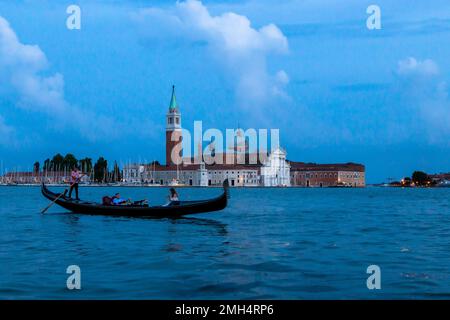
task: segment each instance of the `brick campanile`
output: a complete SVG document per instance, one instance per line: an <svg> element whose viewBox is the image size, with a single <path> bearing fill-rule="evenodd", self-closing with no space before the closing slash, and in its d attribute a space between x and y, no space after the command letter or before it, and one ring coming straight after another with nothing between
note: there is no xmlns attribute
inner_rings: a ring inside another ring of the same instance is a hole
<svg viewBox="0 0 450 320"><path fill-rule="evenodd" d="M182 158L182 142L181 114L178 105L176 101L175 90L175 85L172 88L172 94L168 112L166 116L166 165L174 165L181 164Z"/></svg>

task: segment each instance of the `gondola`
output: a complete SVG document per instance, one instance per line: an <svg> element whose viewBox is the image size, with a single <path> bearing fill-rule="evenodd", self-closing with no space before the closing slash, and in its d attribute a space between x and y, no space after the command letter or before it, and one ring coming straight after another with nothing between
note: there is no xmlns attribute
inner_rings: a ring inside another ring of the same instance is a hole
<svg viewBox="0 0 450 320"><path fill-rule="evenodd" d="M73 199L66 197L66 191L63 195L52 192L43 184L41 186L41 191L44 197L64 208L74 213L97 215L124 216L137 217L178 217L195 214L222 210L226 207L229 196L228 185L228 179L223 182L223 193L219 196L213 199L193 201L179 201L175 204L155 206L150 206L141 204L119 205L105 205L93 202Z"/></svg>

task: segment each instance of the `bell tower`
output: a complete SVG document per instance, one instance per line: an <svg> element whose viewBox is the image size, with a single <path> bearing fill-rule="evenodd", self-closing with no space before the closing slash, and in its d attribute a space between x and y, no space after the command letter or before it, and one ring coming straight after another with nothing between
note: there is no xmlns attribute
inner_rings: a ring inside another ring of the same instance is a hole
<svg viewBox="0 0 450 320"><path fill-rule="evenodd" d="M166 116L166 166L181 164L182 160L182 137L181 118L181 114L178 105L176 101L175 90L175 85L172 88L172 94L167 115Z"/></svg>

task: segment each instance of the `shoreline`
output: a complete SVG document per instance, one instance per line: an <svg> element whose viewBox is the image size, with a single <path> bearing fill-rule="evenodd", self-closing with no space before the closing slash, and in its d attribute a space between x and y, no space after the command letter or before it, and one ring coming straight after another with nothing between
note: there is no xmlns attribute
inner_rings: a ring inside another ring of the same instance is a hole
<svg viewBox="0 0 450 320"><path fill-rule="evenodd" d="M152 185L120 184L79 184L79 188L92 187L105 187L109 188L116 187L146 188L218 188L222 189L224 187L221 185L207 186L199 186L181 185L177 186L169 185ZM279 189L289 189L293 188L310 189L363 189L367 187L340 186L318 187L289 186L230 186L230 189L268 189L272 188ZM0 187L41 187L41 184L0 184ZM46 186L51 187L70 187L70 184L46 184Z"/></svg>
<svg viewBox="0 0 450 320"><path fill-rule="evenodd" d="M377 188L392 188L399 189L397 188L408 189L438 189L449 188L449 186L439 186L417 187L393 186L389 186L377 184L370 184L363 187L343 186L315 187L293 186L278 187L260 186L244 186L230 187L230 189L299 189L354 189ZM91 187L95 188L99 187L108 188L120 187L141 188L211 188L222 188L222 185L214 186L196 186L182 185L178 186L162 185L147 185L125 184L79 184L80 189L81 188ZM42 184L0 184L0 187L40 187ZM46 184L46 186L51 187L64 187L68 188L70 186L67 184Z"/></svg>

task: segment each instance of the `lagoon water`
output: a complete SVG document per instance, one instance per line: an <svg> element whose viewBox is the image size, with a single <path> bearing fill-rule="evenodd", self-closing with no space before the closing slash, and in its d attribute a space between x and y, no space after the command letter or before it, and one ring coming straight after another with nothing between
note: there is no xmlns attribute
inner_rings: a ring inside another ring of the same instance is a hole
<svg viewBox="0 0 450 320"><path fill-rule="evenodd" d="M232 189L229 207L222 211L177 220L120 218L70 214L55 205L44 216L38 212L49 203L41 195L38 187L0 187L0 299L299 299L367 299L450 298L450 189L396 189L376 188L352 189ZM167 188L118 188L122 195L135 199L148 198L153 204L164 202ZM209 198L220 193L221 189L183 188L178 191L183 199ZM374 264L381 268L381 290L367 290L367 266ZM68 290L66 269L70 264L81 267L81 290ZM80 190L81 198L95 200L118 189L83 186Z"/></svg>

